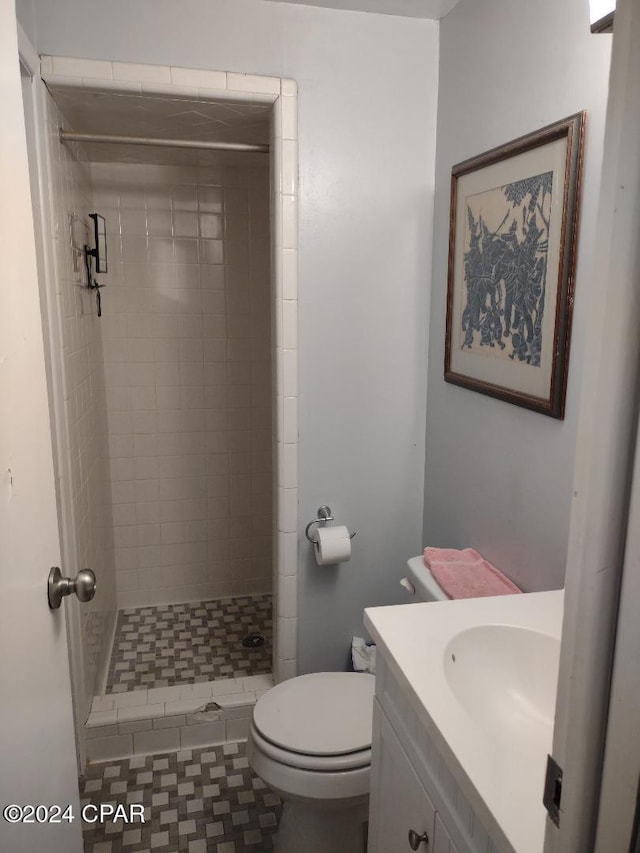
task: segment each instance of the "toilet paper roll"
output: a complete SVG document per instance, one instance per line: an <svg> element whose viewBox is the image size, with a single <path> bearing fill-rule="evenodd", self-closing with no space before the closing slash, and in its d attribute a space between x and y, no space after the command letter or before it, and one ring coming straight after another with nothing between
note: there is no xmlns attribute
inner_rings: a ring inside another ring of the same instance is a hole
<svg viewBox="0 0 640 853"><path fill-rule="evenodd" d="M316 532L317 541L314 545L314 551L316 560L318 565L328 565L348 561L351 555L351 541L349 532L346 526L340 525L319 528Z"/></svg>

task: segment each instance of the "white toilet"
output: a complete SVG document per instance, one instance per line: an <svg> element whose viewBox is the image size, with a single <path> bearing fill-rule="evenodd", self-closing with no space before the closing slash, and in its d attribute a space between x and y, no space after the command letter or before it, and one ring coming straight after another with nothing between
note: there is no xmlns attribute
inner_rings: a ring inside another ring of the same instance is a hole
<svg viewBox="0 0 640 853"><path fill-rule="evenodd" d="M374 677L369 674L334 672L303 675L278 684L259 699L254 708L247 747L248 760L254 771L284 802L274 853L361 853L365 850L369 795ZM408 579L413 590L412 601L440 600L447 597L417 557L409 561Z"/></svg>

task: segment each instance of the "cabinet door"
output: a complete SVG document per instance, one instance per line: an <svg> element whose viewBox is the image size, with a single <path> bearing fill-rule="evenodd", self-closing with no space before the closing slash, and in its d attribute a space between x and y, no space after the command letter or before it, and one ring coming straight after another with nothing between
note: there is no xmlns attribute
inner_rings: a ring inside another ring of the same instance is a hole
<svg viewBox="0 0 640 853"><path fill-rule="evenodd" d="M368 853L411 853L412 848L409 842L409 833L411 829L419 836L426 833L427 839L416 848L420 853L434 853L433 843L435 811L414 770L404 750L376 700L374 704L374 715L370 813Z"/></svg>
<svg viewBox="0 0 640 853"><path fill-rule="evenodd" d="M439 814L435 814L435 824L433 848L432 853L458 853L457 849L453 843L441 819Z"/></svg>

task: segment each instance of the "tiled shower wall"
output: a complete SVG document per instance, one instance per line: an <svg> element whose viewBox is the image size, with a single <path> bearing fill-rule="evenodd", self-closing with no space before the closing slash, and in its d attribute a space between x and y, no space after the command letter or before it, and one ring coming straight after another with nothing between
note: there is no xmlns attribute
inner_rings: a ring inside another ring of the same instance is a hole
<svg viewBox="0 0 640 853"><path fill-rule="evenodd" d="M80 606L76 600L70 600L65 607L79 607L83 636L84 696L76 696L85 706L78 709L78 717L87 716L105 658L110 654L111 629L114 623L116 601L105 392L101 325L96 313L94 296L87 288L82 248L89 238L87 213L92 211L89 165L81 161L81 151L59 142L58 129L65 122L53 100L42 86L43 119L46 135L46 171L50 245L45 249L51 256L54 278L49 283L52 291L46 295L48 322L45 332L51 347L55 423L57 493L60 504L64 561L63 574L73 576L84 567L93 568L98 580L98 592L93 600Z"/></svg>
<svg viewBox="0 0 640 853"><path fill-rule="evenodd" d="M210 167L96 163L91 166L95 209L106 217L109 251L109 274L98 278L103 284L103 327L118 602L118 607L194 600L271 590L272 478L269 180L268 157L244 154L247 164Z"/></svg>

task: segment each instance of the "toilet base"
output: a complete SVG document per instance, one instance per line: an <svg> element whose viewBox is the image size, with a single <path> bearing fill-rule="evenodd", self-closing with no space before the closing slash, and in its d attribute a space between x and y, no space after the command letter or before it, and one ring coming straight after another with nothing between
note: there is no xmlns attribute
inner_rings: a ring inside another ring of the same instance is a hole
<svg viewBox="0 0 640 853"><path fill-rule="evenodd" d="M316 808L311 803L285 799L273 853L329 853L366 853L368 802L369 801L345 807Z"/></svg>

